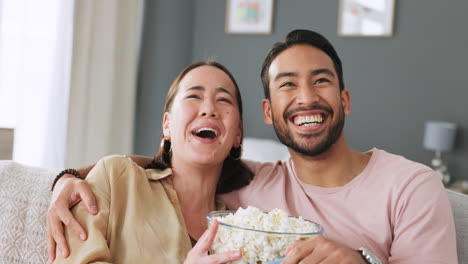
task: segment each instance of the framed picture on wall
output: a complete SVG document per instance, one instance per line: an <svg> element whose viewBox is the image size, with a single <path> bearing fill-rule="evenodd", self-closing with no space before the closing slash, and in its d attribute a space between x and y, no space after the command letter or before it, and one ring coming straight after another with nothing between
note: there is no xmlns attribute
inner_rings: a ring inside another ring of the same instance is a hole
<svg viewBox="0 0 468 264"><path fill-rule="evenodd" d="M363 37L389 37L393 35L394 14L395 6L395 0L340 0L338 20L338 36Z"/></svg>
<svg viewBox="0 0 468 264"><path fill-rule="evenodd" d="M227 0L226 27L226 33L235 34L269 34L272 32L273 0Z"/></svg>

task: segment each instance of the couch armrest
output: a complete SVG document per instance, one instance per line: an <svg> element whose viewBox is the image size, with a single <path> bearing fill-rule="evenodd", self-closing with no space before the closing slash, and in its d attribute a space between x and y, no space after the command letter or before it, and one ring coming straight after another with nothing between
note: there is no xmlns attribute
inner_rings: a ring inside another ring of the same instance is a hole
<svg viewBox="0 0 468 264"><path fill-rule="evenodd" d="M27 166L11 161L0 161L0 263L46 263L48 258L47 254L46 229L46 215L51 193L50 189L54 176L61 170L55 169L50 169L38 168Z"/></svg>
<svg viewBox="0 0 468 264"><path fill-rule="evenodd" d="M447 190L447 194L451 205L455 223L457 240L457 247L458 261L460 264L464 263L468 263L468 195L463 194L449 190Z"/></svg>

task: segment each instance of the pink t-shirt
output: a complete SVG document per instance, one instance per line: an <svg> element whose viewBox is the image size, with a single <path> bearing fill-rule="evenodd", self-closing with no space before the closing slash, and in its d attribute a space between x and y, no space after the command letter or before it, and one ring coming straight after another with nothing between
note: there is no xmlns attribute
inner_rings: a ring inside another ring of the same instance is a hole
<svg viewBox="0 0 468 264"><path fill-rule="evenodd" d="M295 174L292 160L273 163L246 162L256 175L253 181L247 186L239 190L221 196L228 208L235 209L251 205L267 211L277 208L284 210L293 216L301 216L322 225L325 231L324 236L354 249L365 247L375 254L385 263L399 264L440 263L448 264L457 263L455 227L448 198L437 174L429 167L374 148L369 163L363 171L346 185L332 188L324 188L303 183Z"/></svg>

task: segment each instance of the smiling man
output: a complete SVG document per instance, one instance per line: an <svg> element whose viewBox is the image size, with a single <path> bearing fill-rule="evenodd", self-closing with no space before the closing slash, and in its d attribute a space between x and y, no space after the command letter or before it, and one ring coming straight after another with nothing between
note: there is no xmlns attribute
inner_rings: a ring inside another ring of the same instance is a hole
<svg viewBox="0 0 468 264"><path fill-rule="evenodd" d="M268 98L263 100L263 106L265 122L274 126L277 135L282 143L302 154L308 156L316 156L328 150L341 136L344 123L344 115L349 113L349 91L339 89L339 83L331 59L317 48L307 45L298 45L280 53L272 63L268 72L269 85ZM273 110L271 104L275 105Z"/></svg>
<svg viewBox="0 0 468 264"><path fill-rule="evenodd" d="M264 121L273 126L280 141L287 146L291 156L290 161L273 163L248 163L256 176L248 186L223 196L228 207L253 205L267 211L277 208L285 210L291 215L298 215L321 224L325 230L324 235L297 243L288 250L284 264L297 263L457 263L454 224L449 202L439 179L433 170L423 165L375 148L363 153L354 150L347 144L343 128L346 116L350 114L350 93L344 86L342 64L333 46L320 34L307 30L295 30L288 34L285 41L276 43L267 55L262 67L261 75L265 96L262 102Z"/></svg>
<svg viewBox="0 0 468 264"><path fill-rule="evenodd" d="M342 64L335 50L328 40L318 33L307 30L294 30L288 34L284 42L277 42L269 52L263 64L261 75L265 96L262 102L264 121L273 126L280 141L288 147L291 157L288 161L272 163L245 162L256 176L248 186L221 196L229 208L252 205L266 211L278 208L286 211L291 215L303 217L321 224L326 232L309 240L294 243L286 252L287 256L283 263L382 263L403 264L426 263L457 263L455 230L449 202L444 189L436 173L428 167L376 148L363 153L353 149L347 144L343 128L346 116L350 114L351 93L344 86ZM73 203L71 195L79 193L90 209L93 203L92 193L75 177L68 177L67 181L59 182L49 214L49 219L56 219L52 226L55 239L62 241L57 218L74 227L76 234L85 233L69 215L67 206ZM152 159L142 159L135 161L144 167ZM62 242L60 248L67 246ZM53 240L51 247L55 247Z"/></svg>

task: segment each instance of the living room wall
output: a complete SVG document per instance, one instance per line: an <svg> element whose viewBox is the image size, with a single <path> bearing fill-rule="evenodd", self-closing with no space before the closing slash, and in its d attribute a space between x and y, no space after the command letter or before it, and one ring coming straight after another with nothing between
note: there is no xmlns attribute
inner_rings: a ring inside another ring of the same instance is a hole
<svg viewBox="0 0 468 264"><path fill-rule="evenodd" d="M173 0L169 1L159 0L145 1L144 26L139 68L135 125L134 152L142 155L153 156L156 152L161 140L161 127L163 108L167 91L170 85L180 70L191 62L191 57L193 9L194 2L187 0Z"/></svg>
<svg viewBox="0 0 468 264"><path fill-rule="evenodd" d="M165 24L149 28L147 22L145 27L136 129L135 153L153 155L159 142L160 120L165 94L170 83L183 66L190 62L210 58L214 58L226 65L237 79L242 91L245 110L244 121L246 136L277 139L273 129L263 123L260 102L263 96L259 73L263 58L274 42L282 40L289 30L300 28L313 29L325 35L336 48L343 62L345 86L351 91L351 115L346 119L345 134L351 146L362 151L375 147L403 155L410 159L429 164L433 154L423 148L422 143L425 121L430 120L450 121L459 124L455 150L446 156L453 177L468 179L468 145L467 141L468 119L465 104L468 98L468 90L464 80L468 55L465 49L468 44L468 36L464 33L468 24L464 14L468 7L468 2L451 0L445 1L430 0L424 1L397 1L394 32L394 36L387 38L346 38L337 36L338 1L275 0L273 30L271 35L233 35L225 33L226 1L218 0L178 1L163 4L178 7L182 10L170 11L147 9L146 21L164 20ZM181 30L182 34L174 34L174 29ZM174 19L166 13L178 14ZM172 34L162 34L168 31Z"/></svg>

